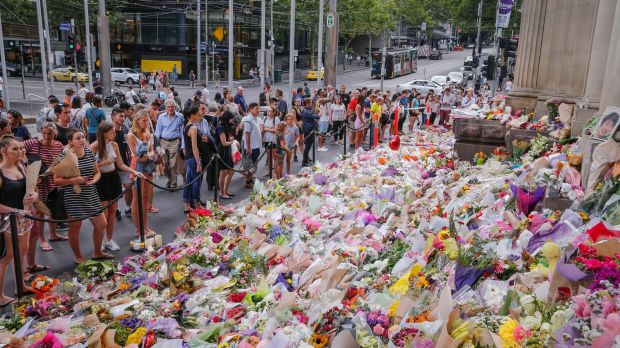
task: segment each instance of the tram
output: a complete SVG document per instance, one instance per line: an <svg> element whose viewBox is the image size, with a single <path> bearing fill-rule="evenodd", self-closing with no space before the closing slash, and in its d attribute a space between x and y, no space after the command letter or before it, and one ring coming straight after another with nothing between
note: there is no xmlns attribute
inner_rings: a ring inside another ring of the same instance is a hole
<svg viewBox="0 0 620 348"><path fill-rule="evenodd" d="M405 49L402 48L398 49L390 49L386 51L385 70L385 75L384 77L389 79L417 72L418 53L416 48L409 48ZM372 59L371 78L380 78L381 76L382 53L378 51L372 53Z"/></svg>

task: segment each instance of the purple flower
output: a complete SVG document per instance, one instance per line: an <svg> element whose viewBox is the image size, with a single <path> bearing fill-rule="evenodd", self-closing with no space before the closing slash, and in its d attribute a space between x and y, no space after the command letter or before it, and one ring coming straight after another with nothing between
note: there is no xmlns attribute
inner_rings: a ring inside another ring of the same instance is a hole
<svg viewBox="0 0 620 348"><path fill-rule="evenodd" d="M600 290L605 290L606 286L600 282L604 281L608 281L612 284L614 288L618 288L620 284L620 270L614 268L609 266L603 266L596 270L594 274L594 281L590 284L589 289L593 291Z"/></svg>
<svg viewBox="0 0 620 348"><path fill-rule="evenodd" d="M459 290L466 285L473 286L484 273L492 271L494 267L489 267L485 269L478 269L474 267L470 266L466 266L461 264L457 262L455 272L455 291Z"/></svg>
<svg viewBox="0 0 620 348"><path fill-rule="evenodd" d="M386 188L384 191L377 195L375 197L380 200L384 199L390 202L391 202L394 200L395 196L395 190L391 188Z"/></svg>
<svg viewBox="0 0 620 348"><path fill-rule="evenodd" d="M314 183L317 185L323 186L324 185L328 182L328 177L322 174L316 174L314 177Z"/></svg>
<svg viewBox="0 0 620 348"><path fill-rule="evenodd" d="M131 317L129 318L125 318L120 321L121 325L125 326L133 330L143 325L142 321L136 317Z"/></svg>
<svg viewBox="0 0 620 348"><path fill-rule="evenodd" d="M284 285L290 293L291 292L293 291L293 288L291 284L289 284L283 274L279 274L275 282L274 281L274 285L280 283Z"/></svg>
<svg viewBox="0 0 620 348"><path fill-rule="evenodd" d="M398 174L398 170L392 165L389 166L389 167L385 169L381 172L381 176L388 177L396 176Z"/></svg>
<svg viewBox="0 0 620 348"><path fill-rule="evenodd" d="M211 235L211 236L213 243L217 244L221 242L223 239L223 238L219 233L215 232Z"/></svg>

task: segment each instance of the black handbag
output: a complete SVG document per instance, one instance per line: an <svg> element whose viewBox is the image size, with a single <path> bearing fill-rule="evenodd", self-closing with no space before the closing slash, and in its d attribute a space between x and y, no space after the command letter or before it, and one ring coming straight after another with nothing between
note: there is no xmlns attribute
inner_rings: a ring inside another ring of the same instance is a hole
<svg viewBox="0 0 620 348"><path fill-rule="evenodd" d="M51 213L53 219L58 220L63 220L67 218L64 202L64 191L60 188L54 188L48 193L46 201L46 205L49 209Z"/></svg>

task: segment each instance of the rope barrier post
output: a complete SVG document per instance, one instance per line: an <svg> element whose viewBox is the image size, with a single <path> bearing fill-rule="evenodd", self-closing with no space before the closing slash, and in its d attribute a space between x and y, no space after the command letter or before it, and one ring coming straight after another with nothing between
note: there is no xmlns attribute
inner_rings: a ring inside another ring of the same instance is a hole
<svg viewBox="0 0 620 348"><path fill-rule="evenodd" d="M140 241L144 246L145 240L144 226L143 209L144 211L142 196L142 180L139 176L136 183L137 187L136 186L137 192L138 205L139 229L140 237Z"/></svg>
<svg viewBox="0 0 620 348"><path fill-rule="evenodd" d="M219 203L219 197L218 193L219 189L219 159L220 161L219 153L215 153L213 158L214 172L215 172L214 189L213 188L214 195L213 200L215 203Z"/></svg>
<svg viewBox="0 0 620 348"><path fill-rule="evenodd" d="M10 221L10 226L12 246L13 257L14 265L14 272L16 284L17 297L22 298L24 294L23 277L21 261L22 261L20 252L19 247L19 242L17 222L17 218L15 214L11 214L9 217Z"/></svg>
<svg viewBox="0 0 620 348"><path fill-rule="evenodd" d="M347 136L348 128L346 122L348 122L349 121L345 120L344 131L344 138L343 140L344 144L343 153L345 159L347 155Z"/></svg>
<svg viewBox="0 0 620 348"><path fill-rule="evenodd" d="M269 142L271 143L268 143L268 149L269 153L268 155L269 173L269 177L270 179L273 178L273 150L272 152L273 147L273 143Z"/></svg>
<svg viewBox="0 0 620 348"><path fill-rule="evenodd" d="M312 149L312 156L313 154L312 161L313 165L316 161L316 144L317 140L316 137L317 135L315 131L313 132L312 132L311 136L315 138L313 138Z"/></svg>

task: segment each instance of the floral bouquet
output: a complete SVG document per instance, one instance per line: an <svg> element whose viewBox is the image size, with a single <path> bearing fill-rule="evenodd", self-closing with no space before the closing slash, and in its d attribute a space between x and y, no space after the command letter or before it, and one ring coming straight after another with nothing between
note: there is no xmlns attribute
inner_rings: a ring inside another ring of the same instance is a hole
<svg viewBox="0 0 620 348"><path fill-rule="evenodd" d="M48 293L53 290L55 286L59 284L59 280L57 279L51 278L41 274L38 274L33 280L31 284L32 289L35 293L35 298L38 300L43 298Z"/></svg>
<svg viewBox="0 0 620 348"><path fill-rule="evenodd" d="M474 163L477 165L483 165L485 164L487 160L487 156L486 154L482 152L479 152L474 155Z"/></svg>
<svg viewBox="0 0 620 348"><path fill-rule="evenodd" d="M82 279L93 282L97 282L104 281L111 278L115 272L115 267L113 261L101 261L89 260L84 262L77 266L75 270L78 276Z"/></svg>
<svg viewBox="0 0 620 348"><path fill-rule="evenodd" d="M523 140L513 140L512 145L512 155L513 159L517 160L518 159L529 150L530 146L530 142Z"/></svg>
<svg viewBox="0 0 620 348"><path fill-rule="evenodd" d="M493 151L493 155L497 158L497 160L501 162L505 161L508 157L509 156L509 152L507 148L504 146L498 146L500 147L496 147Z"/></svg>

